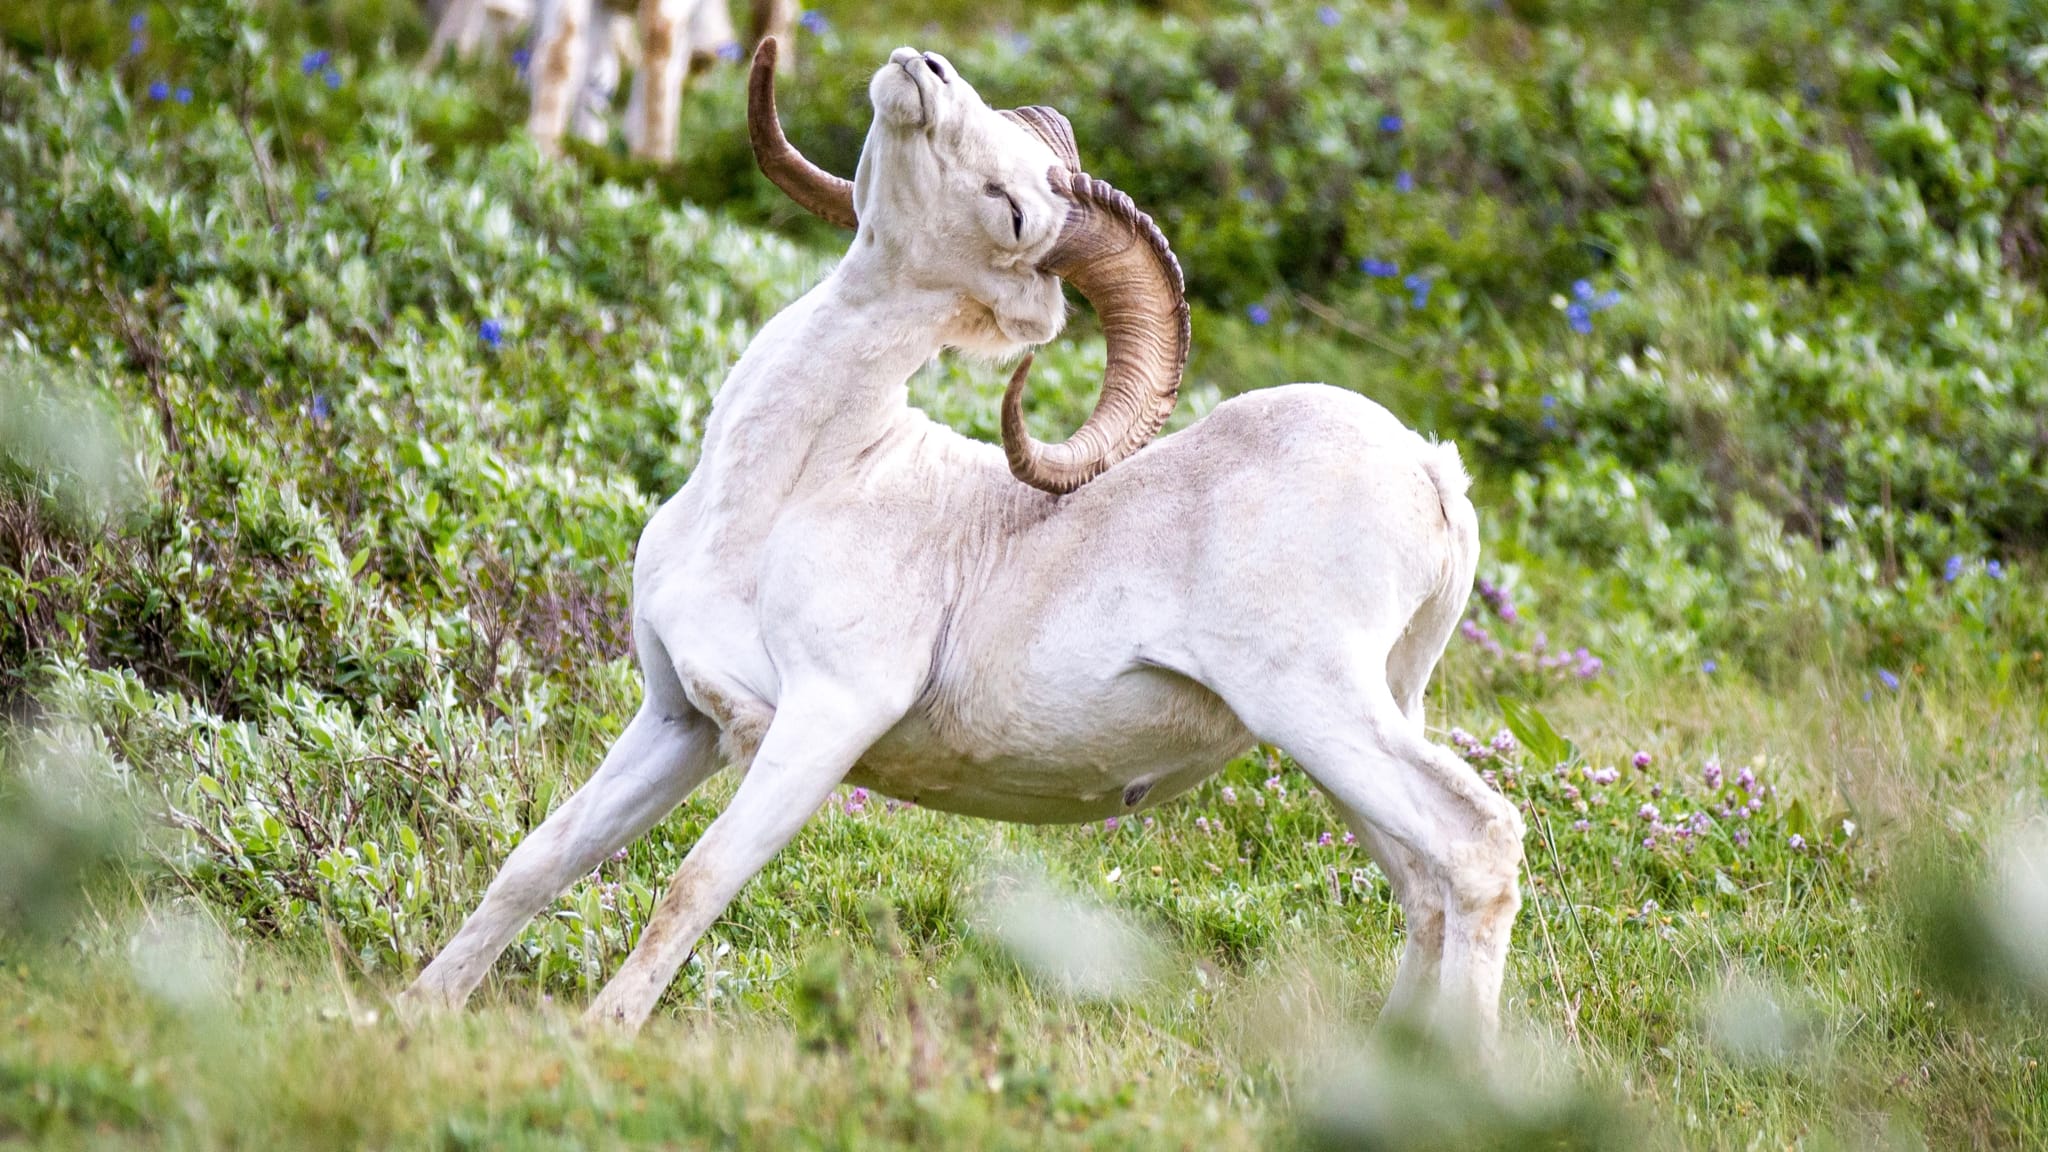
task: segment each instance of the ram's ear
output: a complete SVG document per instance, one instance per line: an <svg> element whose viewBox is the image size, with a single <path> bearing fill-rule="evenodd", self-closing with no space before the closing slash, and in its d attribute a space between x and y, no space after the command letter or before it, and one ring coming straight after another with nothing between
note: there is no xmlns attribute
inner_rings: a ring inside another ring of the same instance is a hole
<svg viewBox="0 0 2048 1152"><path fill-rule="evenodd" d="M1070 122L1057 110L1043 106L1028 106L1023 108L1000 111L1002 116L1030 130L1050 148L1070 172L1081 172L1077 142Z"/></svg>

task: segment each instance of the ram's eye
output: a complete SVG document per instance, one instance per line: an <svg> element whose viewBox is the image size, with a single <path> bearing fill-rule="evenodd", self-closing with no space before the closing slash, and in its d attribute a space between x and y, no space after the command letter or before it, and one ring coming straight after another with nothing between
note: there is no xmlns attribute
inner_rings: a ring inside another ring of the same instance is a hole
<svg viewBox="0 0 2048 1152"><path fill-rule="evenodd" d="M1021 241L1022 212L1014 198L998 184L992 182L985 185L984 194L992 198L1000 198L1008 202L1013 228L1013 238Z"/></svg>

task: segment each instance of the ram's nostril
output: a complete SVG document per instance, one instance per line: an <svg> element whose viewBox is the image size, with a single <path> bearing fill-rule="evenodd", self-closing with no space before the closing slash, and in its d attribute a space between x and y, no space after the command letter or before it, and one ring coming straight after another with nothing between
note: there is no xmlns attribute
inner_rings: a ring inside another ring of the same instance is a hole
<svg viewBox="0 0 2048 1152"><path fill-rule="evenodd" d="M929 53L925 53L921 56L935 76L943 82L949 82L949 77L941 60Z"/></svg>

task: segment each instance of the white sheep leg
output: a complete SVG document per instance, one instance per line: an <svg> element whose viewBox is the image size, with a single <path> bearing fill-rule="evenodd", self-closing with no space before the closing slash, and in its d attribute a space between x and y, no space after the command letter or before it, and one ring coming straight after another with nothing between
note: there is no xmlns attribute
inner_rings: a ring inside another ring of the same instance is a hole
<svg viewBox="0 0 2048 1152"><path fill-rule="evenodd" d="M651 708L643 708L613 745L596 773L565 803L517 846L489 887L483 901L403 996L409 1007L455 1007L466 1001L499 955L534 915L616 850L642 834L677 805L719 766L716 729L698 714L666 720Z"/></svg>
<svg viewBox="0 0 2048 1152"><path fill-rule="evenodd" d="M592 0L551 0L543 10L533 45L530 66L533 92L527 129L544 155L556 155L576 103L582 98L589 53L584 41L594 35Z"/></svg>
<svg viewBox="0 0 2048 1152"><path fill-rule="evenodd" d="M794 691L784 697L743 782L726 810L712 823L677 870L664 897L650 917L633 952L588 1009L585 1020L636 1030L643 1024L697 942L745 884L797 834L855 762L901 716L885 716L835 687L819 692Z"/></svg>
<svg viewBox="0 0 2048 1152"><path fill-rule="evenodd" d="M1349 827L1356 832L1387 877L1395 897L1403 910L1407 936L1383 1009L1382 1019L1393 1021L1421 1021L1433 1003L1441 980L1440 972L1444 946L1445 912L1443 888L1418 859L1348 806L1332 800Z"/></svg>
<svg viewBox="0 0 2048 1152"><path fill-rule="evenodd" d="M639 120L629 127L628 140L633 156L666 164L674 159L682 88L685 81L689 57L690 0L641 0L639 18L643 54L635 83L634 105ZM693 0L704 4L719 0Z"/></svg>
<svg viewBox="0 0 2048 1152"><path fill-rule="evenodd" d="M624 18L613 14L597 13L597 27L594 33L585 37L584 77L575 98L571 130L578 138L600 147L608 141L610 130L608 119L621 79L622 65L615 46L617 38L612 28Z"/></svg>
<svg viewBox="0 0 2048 1152"><path fill-rule="evenodd" d="M1441 915L1443 945L1431 1007L1450 1035L1470 1039L1489 1051L1497 1038L1499 1003L1509 937L1519 900L1522 822L1511 804L1488 788L1453 752L1432 744L1396 702L1379 671L1383 658L1342 661L1358 669L1353 675L1284 677L1232 687L1212 685L1258 736L1289 751L1347 814L1407 853L1413 866L1396 885L1412 930L1389 1007L1412 1012L1428 988L1430 945L1428 926ZM1296 652L1289 663L1315 669L1320 662Z"/></svg>

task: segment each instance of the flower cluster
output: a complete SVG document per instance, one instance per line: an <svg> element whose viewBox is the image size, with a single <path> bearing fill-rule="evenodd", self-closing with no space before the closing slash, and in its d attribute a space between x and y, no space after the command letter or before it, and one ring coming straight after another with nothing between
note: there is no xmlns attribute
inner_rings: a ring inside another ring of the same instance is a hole
<svg viewBox="0 0 2048 1152"><path fill-rule="evenodd" d="M1943 579L1949 583L1954 583L1961 579L1976 562L1960 554L1949 556L1943 567ZM1996 559L1985 559L1982 564L1982 570L1991 580L2003 580L2005 573L2002 563Z"/></svg>
<svg viewBox="0 0 2048 1152"><path fill-rule="evenodd" d="M342 86L343 79L342 74L333 65L333 53L326 49L316 49L305 54L301 60L302 74L309 77L319 75L329 89L337 89Z"/></svg>
<svg viewBox="0 0 2048 1152"><path fill-rule="evenodd" d="M1459 633L1495 663L1497 667L1512 667L1526 672L1591 681L1604 672L1604 661L1584 647L1552 649L1546 631L1536 631L1526 649L1516 650L1478 620L1468 616L1459 624ZM1474 591L1483 609L1505 628L1511 628L1523 618L1509 594L1503 587L1482 578L1476 581Z"/></svg>
<svg viewBox="0 0 2048 1152"><path fill-rule="evenodd" d="M1572 284L1572 298L1565 308L1566 317L1573 331L1582 334L1590 334L1593 330L1592 315L1608 309L1620 302L1620 294L1615 290L1597 291L1589 280L1581 279Z"/></svg>

